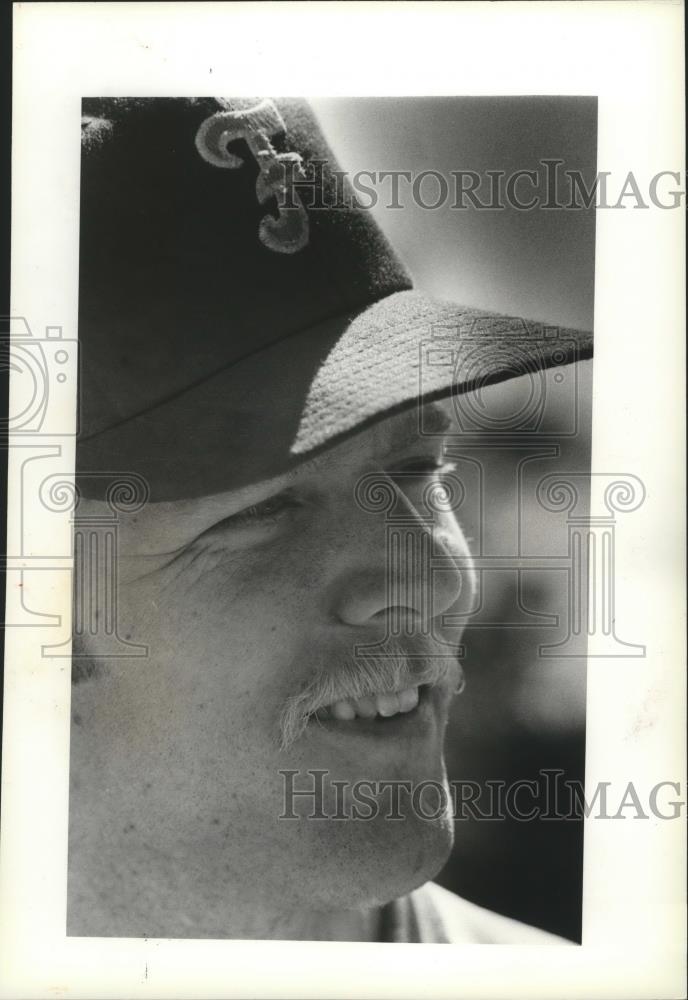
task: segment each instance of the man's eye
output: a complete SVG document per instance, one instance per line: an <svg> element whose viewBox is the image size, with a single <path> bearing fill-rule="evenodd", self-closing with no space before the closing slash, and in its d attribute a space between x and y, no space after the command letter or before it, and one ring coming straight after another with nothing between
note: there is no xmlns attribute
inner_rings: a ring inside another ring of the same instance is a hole
<svg viewBox="0 0 688 1000"><path fill-rule="evenodd" d="M452 462L446 462L439 460L433 456L428 456L410 460L390 474L393 475L417 475L423 477L430 478L435 477L440 478L456 470L456 464Z"/></svg>
<svg viewBox="0 0 688 1000"><path fill-rule="evenodd" d="M226 519L226 523L233 525L271 523L277 520L283 515L299 506L298 501L292 496L286 493L276 495L242 510Z"/></svg>

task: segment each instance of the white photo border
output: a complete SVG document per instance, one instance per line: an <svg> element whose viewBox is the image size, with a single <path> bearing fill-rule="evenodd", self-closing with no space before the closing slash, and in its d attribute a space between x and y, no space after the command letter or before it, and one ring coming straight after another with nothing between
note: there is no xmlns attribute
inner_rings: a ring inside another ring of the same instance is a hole
<svg viewBox="0 0 688 1000"><path fill-rule="evenodd" d="M683 6L677 2L549 3L31 3L15 5L13 165L12 315L29 317L33 329L61 326L65 339L75 338L77 326L79 127L81 96L243 94L356 95L593 95L599 99L598 169L619 177L681 170L686 159L683 126ZM685 986L685 830L683 822L588 819L585 831L583 944L579 947L365 945L337 943L66 938L65 929L70 662L40 659L46 629L7 629L0 899L1 997L340 997L601 998L682 996ZM593 429L593 472L632 474L643 480L648 496L627 527L619 521L617 548L617 628L648 647L644 658L590 660L588 678L587 787L606 780L648 788L661 781L677 781L685 796L684 501L683 425L685 210L646 209L597 212ZM37 512L22 526L17 453L9 449L8 553L21 535L23 558L46 551L69 553L69 512L65 512L62 537L45 539ZM17 620L22 603L71 619L69 559L60 570L38 574L25 594L7 578L7 621ZM74 378L50 415L56 426L74 419ZM73 439L57 458L56 472L73 462Z"/></svg>

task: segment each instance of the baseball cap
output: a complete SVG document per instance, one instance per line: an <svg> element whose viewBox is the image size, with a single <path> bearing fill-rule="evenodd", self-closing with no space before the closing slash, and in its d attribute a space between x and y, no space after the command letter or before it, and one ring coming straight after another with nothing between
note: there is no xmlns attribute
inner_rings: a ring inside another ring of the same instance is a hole
<svg viewBox="0 0 688 1000"><path fill-rule="evenodd" d="M80 361L76 477L81 496L102 498L112 481L132 473L144 481L151 501L183 499L230 490L283 472L304 459L405 407L592 356L592 334L433 299L418 290L369 211L348 196L344 176L307 101L289 98L89 98L83 100L79 304Z"/></svg>

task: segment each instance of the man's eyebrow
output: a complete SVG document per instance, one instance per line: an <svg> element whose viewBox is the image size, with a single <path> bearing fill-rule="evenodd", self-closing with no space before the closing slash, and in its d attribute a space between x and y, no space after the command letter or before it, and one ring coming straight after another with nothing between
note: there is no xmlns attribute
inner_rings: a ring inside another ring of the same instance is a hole
<svg viewBox="0 0 688 1000"><path fill-rule="evenodd" d="M422 431L419 427L419 434L445 434L455 428L454 422L445 408L437 404L432 404L425 407L422 418Z"/></svg>

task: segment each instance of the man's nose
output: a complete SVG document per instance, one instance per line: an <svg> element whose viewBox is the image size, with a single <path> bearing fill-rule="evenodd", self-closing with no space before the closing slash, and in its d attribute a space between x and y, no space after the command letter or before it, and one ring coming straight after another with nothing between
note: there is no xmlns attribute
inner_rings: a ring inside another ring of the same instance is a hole
<svg viewBox="0 0 688 1000"><path fill-rule="evenodd" d="M457 523L452 519L440 526L437 512L417 509L395 485L396 500L383 513L364 509L354 496L347 512L347 536L335 589L334 612L340 623L356 626L390 622L402 631L423 629L450 609L466 603L465 596L470 589L468 569L462 570L461 557L468 555L465 540Z"/></svg>

